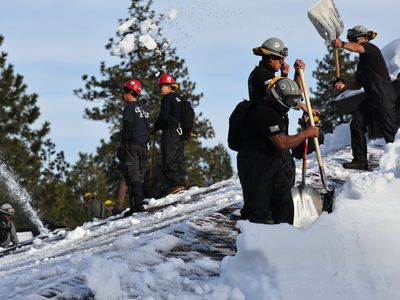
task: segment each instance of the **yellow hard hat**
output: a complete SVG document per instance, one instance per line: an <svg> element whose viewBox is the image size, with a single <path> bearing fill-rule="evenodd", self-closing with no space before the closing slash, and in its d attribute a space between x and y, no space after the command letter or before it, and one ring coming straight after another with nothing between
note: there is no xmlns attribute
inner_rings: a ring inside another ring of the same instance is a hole
<svg viewBox="0 0 400 300"><path fill-rule="evenodd" d="M93 197L93 193L91 192L86 192L83 196L83 197L85 201Z"/></svg>
<svg viewBox="0 0 400 300"><path fill-rule="evenodd" d="M107 205L114 205L114 204L113 200L109 199L108 199L104 201L104 204Z"/></svg>

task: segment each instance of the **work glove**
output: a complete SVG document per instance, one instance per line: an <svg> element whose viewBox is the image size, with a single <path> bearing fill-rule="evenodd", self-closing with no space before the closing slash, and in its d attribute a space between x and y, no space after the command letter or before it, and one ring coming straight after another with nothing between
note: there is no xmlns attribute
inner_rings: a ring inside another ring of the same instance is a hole
<svg viewBox="0 0 400 300"><path fill-rule="evenodd" d="M338 85L336 84L340 83L344 85L346 84L346 80L342 77L337 77L333 83L333 89L341 89L343 88L338 88Z"/></svg>
<svg viewBox="0 0 400 300"><path fill-rule="evenodd" d="M289 73L290 69L290 67L286 62L282 62L280 70L281 72L281 76L283 77L287 77Z"/></svg>

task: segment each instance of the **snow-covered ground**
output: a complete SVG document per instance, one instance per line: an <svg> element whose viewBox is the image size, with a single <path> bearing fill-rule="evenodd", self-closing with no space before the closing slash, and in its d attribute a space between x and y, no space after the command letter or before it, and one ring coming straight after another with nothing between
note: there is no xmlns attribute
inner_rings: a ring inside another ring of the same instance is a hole
<svg viewBox="0 0 400 300"><path fill-rule="evenodd" d="M337 194L335 210L330 214L323 213L314 224L306 228L296 228L287 224L273 225L254 224L238 220L239 236L234 226L242 200L240 184L236 178L216 184L208 189L193 188L182 195L169 196L164 199L150 201L147 212L125 219L112 221L105 224L88 223L68 233L64 240L49 243L39 242L26 252L11 254L0 258L0 299L91 299L233 299L397 299L400 288L400 262L396 259L400 249L399 224L400 197L400 131L394 143L386 146L381 140L369 142L370 160L378 159L379 165L371 172L351 171L342 169L340 164L351 159L347 125L341 125L334 135L327 136L323 148L326 174L330 185L335 185ZM310 155L308 182L319 185L318 169L314 155ZM299 180L301 164L299 160L297 173ZM237 252L231 244L236 240ZM228 215L221 212L229 209Z"/></svg>

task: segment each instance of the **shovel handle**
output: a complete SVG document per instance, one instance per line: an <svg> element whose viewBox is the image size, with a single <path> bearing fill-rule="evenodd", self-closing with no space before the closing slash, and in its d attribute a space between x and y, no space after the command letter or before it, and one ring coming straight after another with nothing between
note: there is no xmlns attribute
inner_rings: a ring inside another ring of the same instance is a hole
<svg viewBox="0 0 400 300"><path fill-rule="evenodd" d="M302 171L302 179L301 186L304 187L305 185L306 175L307 163L308 145L308 137L304 142L303 162Z"/></svg>
<svg viewBox="0 0 400 300"><path fill-rule="evenodd" d="M312 111L311 104L308 92L308 88L306 84L304 73L304 70L301 68L299 68L299 72L304 95L306 101L307 109L311 125L311 126L315 126L315 124ZM320 173L322 182L324 186L327 191L331 191L330 190L327 185L324 169L324 166L321 154L320 148L319 141L317 137L314 137L314 140L319 168Z"/></svg>
<svg viewBox="0 0 400 300"><path fill-rule="evenodd" d="M338 48L334 48L335 67L335 70L336 78L339 78L340 76L340 72L339 55L339 50Z"/></svg>

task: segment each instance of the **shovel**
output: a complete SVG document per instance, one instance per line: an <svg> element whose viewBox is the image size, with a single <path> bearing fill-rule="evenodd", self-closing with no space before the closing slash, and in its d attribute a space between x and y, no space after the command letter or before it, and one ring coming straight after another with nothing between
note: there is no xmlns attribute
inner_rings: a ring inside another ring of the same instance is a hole
<svg viewBox="0 0 400 300"><path fill-rule="evenodd" d="M305 184L306 176L307 160L308 146L308 139L306 139L304 145L303 161L302 174L302 180L299 186L293 187L291 191L294 203L294 218L293 225L297 227L305 227L313 223L317 217L321 214L322 210L322 204L320 192L315 188Z"/></svg>
<svg viewBox="0 0 400 300"><path fill-rule="evenodd" d="M335 5L333 0L320 0L310 8L308 12L308 16L314 26L322 38L328 41L332 41L339 37L343 31L343 22ZM335 59L336 77L339 78L340 76L339 59L338 49L335 47L334 52Z"/></svg>
<svg viewBox="0 0 400 300"><path fill-rule="evenodd" d="M323 186L326 192L323 196L323 210L329 213L333 211L334 203L335 201L334 188L328 187L324 169L324 165L321 154L319 142L318 138L314 136L314 140L317 157L321 179ZM304 70L300 68L299 71L301 82L303 89L304 96L306 101L307 109L310 120L311 126L315 126L314 119L312 111L310 99L308 93L308 89L306 83L304 74Z"/></svg>

